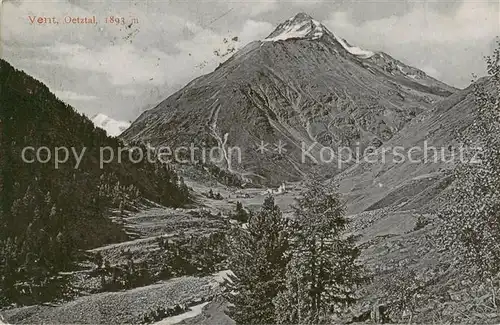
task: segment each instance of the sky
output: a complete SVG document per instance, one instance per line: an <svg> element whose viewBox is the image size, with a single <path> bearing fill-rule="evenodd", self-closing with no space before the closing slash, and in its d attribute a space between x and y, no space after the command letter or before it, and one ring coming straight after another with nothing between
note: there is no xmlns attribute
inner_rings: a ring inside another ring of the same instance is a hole
<svg viewBox="0 0 500 325"><path fill-rule="evenodd" d="M340 37L347 39L349 43L368 50L383 51L408 64L423 70L430 75L455 87L463 88L470 84L473 74L485 76L484 56L492 53L496 37L500 35L500 19L499 0L421 0L417 1L397 0L286 0L230 0L141 0L137 1L117 0L112 1L86 0L0 0L0 55L15 67L23 70L46 84L58 97L90 117L101 112L118 120L133 121L143 110L151 108L198 76L211 72L219 64L229 58L233 49L237 50L252 41L262 39L269 35L278 24L300 12L306 12ZM79 24L65 23L66 18L97 17L97 24ZM124 23L111 23L109 17L123 17ZM48 23L37 23L39 17ZM59 24L51 23L54 16Z"/></svg>

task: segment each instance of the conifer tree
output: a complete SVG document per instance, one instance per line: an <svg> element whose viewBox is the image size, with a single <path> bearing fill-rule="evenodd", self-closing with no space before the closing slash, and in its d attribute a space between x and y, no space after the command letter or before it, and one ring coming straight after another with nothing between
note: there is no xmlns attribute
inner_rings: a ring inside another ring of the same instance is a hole
<svg viewBox="0 0 500 325"><path fill-rule="evenodd" d="M244 208L243 205L240 201L237 201L236 203L235 210L233 218L238 221L244 223L246 223L248 220L249 216L247 212Z"/></svg>
<svg viewBox="0 0 500 325"><path fill-rule="evenodd" d="M331 323L331 317L340 312L348 305L356 302L356 287L368 279L365 270L357 261L361 251L355 246L353 238L346 235L347 220L344 216L344 206L338 194L326 185L314 180L309 182L303 196L297 199L297 204L294 208L294 221L292 225L291 250L291 260L286 269L286 288L275 300L277 322L283 324L310 324Z"/></svg>
<svg viewBox="0 0 500 325"><path fill-rule="evenodd" d="M232 282L229 286L231 293L227 296L232 305L229 311L230 317L239 324L276 324L273 300L284 287L284 280L285 269L288 259L286 255L288 244L287 222L283 217L280 209L276 206L272 197L267 197L259 213L250 217L247 229L237 228L230 239L230 246L231 252L229 260L229 267L233 272Z"/></svg>

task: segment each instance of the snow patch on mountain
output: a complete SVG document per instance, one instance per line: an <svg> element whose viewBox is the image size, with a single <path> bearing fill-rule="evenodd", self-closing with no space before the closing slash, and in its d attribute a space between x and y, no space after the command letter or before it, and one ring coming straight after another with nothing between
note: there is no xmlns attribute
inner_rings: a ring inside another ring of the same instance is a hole
<svg viewBox="0 0 500 325"><path fill-rule="evenodd" d="M374 52L362 49L358 47L349 45L345 40L335 35L336 40L341 44L344 49L353 55L357 56L364 59L367 59L371 57L375 54Z"/></svg>
<svg viewBox="0 0 500 325"><path fill-rule="evenodd" d="M292 39L300 39L309 38L315 40L321 38L324 34L324 27L317 21L313 19L309 16L303 13L300 13L285 22L279 25L278 27L270 36L263 40L263 42L274 42L287 40Z"/></svg>
<svg viewBox="0 0 500 325"><path fill-rule="evenodd" d="M117 137L122 133L128 128L130 127L131 123L123 121L118 121L111 118L104 114L96 114L92 119L92 121L96 127L98 127L106 131L109 136Z"/></svg>

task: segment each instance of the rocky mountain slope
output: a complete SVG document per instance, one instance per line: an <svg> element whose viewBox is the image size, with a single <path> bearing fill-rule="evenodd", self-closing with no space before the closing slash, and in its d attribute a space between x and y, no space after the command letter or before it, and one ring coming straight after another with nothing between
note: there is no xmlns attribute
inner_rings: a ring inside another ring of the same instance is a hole
<svg viewBox="0 0 500 325"><path fill-rule="evenodd" d="M449 251L440 247L438 229L440 221L435 215L448 204L446 195L454 181L451 172L458 163L471 161L479 150L469 147L467 153L461 156L460 132L468 132L477 114L474 99L474 87L479 86L488 89L491 83L491 79L483 78L467 88L456 93L435 105L431 111L419 115L379 149L376 162L362 162L337 175L334 179L347 199L347 210L352 221L352 231L359 235L359 242L363 250L363 260L374 271L374 281L366 290L367 294L357 307L359 314L369 318L372 311L382 306L388 318L400 303L394 293L417 291L413 307L414 321L422 323L440 322L444 319L455 319L457 323L486 323L498 319L498 315L486 313L485 301L489 301L492 293L483 287L474 285L454 263ZM403 161L391 152L393 147L403 147L406 157ZM399 313L391 317L402 317ZM410 151L412 160L407 156Z"/></svg>
<svg viewBox="0 0 500 325"><path fill-rule="evenodd" d="M460 132L468 128L474 121L474 105L473 84L436 104L431 111L421 114L405 126L402 130L375 152L373 157L369 159L363 159L357 164L336 175L335 180L339 182L341 191L347 194L349 203L348 212L352 214L395 206L399 209L417 209L424 212L436 206L436 200L440 190L446 188L448 183L447 177L448 173L460 160L460 151L461 145L458 138ZM487 79L481 79L478 83L487 83ZM398 156L397 152L401 153L404 157ZM401 149L394 151L393 149L398 147ZM469 159L474 157L466 155Z"/></svg>
<svg viewBox="0 0 500 325"><path fill-rule="evenodd" d="M298 14L282 24L264 40L250 43L211 73L196 79L151 110L144 112L121 137L127 141L140 141L173 147L194 145L203 148L224 147L219 165L255 182L279 183L283 180L297 180L306 173L314 169L315 160L301 155L305 150L321 162L320 149L325 146L335 150L340 146L365 148L370 145L379 146L388 140L418 114L431 108L433 103L452 94L455 89L428 76L422 71L408 66L383 53L375 53L352 46L306 14ZM333 175L338 172L337 164L327 164L322 172ZM234 147L241 148L241 160L236 154L228 155ZM263 142L269 145L258 153L255 149Z"/></svg>

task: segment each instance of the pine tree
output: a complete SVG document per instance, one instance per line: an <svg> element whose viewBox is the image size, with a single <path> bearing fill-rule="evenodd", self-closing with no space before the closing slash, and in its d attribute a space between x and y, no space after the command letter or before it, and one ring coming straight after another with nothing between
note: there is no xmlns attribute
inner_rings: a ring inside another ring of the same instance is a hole
<svg viewBox="0 0 500 325"><path fill-rule="evenodd" d="M346 227L348 222L344 216L344 206L338 194L328 187L317 181L310 181L305 192L301 198L297 199L297 204L294 209L294 221L292 226L291 251L291 260L287 267L286 276L286 289L275 299L277 322L283 324L310 324L331 323L331 317L340 312L348 305L356 301L356 291L357 286L367 281L366 270L356 262L361 252L355 245L353 238L345 235Z"/></svg>
<svg viewBox="0 0 500 325"><path fill-rule="evenodd" d="M235 212L233 218L238 221L244 223L246 223L248 220L249 216L247 212L244 208L242 203L239 201L236 202Z"/></svg>
<svg viewBox="0 0 500 325"><path fill-rule="evenodd" d="M93 261L96 266L97 269L101 269L103 267L103 263L104 259L101 253L102 252L97 252L95 256L94 257Z"/></svg>
<svg viewBox="0 0 500 325"><path fill-rule="evenodd" d="M477 277L483 283L487 281L493 286L500 273L500 150L500 78L500 41L494 54L486 59L489 78L476 82L474 92L476 112L474 125L461 134L464 145L473 145L482 149L480 162L472 161L464 162L458 166L454 173L455 180L449 193L448 199L450 203L438 214L443 222L438 240L455 256L455 260L462 264L459 269L466 271L469 276ZM494 287L493 289L493 306L497 306Z"/></svg>
<svg viewBox="0 0 500 325"><path fill-rule="evenodd" d="M119 204L119 210L120 216L123 216L124 214L124 201L120 201Z"/></svg>
<svg viewBox="0 0 500 325"><path fill-rule="evenodd" d="M287 220L283 218L280 208L276 206L272 197L267 197L258 214L251 216L246 229L237 228L230 239L230 246L231 252L229 260L229 267L235 274L229 287L231 292L227 298L233 304L229 311L230 317L239 324L271 324L276 323L274 316L275 314L273 300L284 287L284 280L285 269L288 259L285 254L288 248Z"/></svg>
<svg viewBox="0 0 500 325"><path fill-rule="evenodd" d="M183 203L187 202L189 199L189 189L187 185L185 183L183 178L181 176L179 180L178 189L180 194L180 198L185 202L181 202Z"/></svg>

